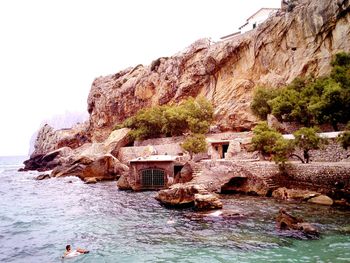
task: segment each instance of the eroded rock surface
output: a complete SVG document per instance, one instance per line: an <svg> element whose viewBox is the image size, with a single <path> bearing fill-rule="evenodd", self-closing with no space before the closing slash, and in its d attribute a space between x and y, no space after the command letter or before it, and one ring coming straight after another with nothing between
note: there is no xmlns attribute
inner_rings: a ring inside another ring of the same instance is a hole
<svg viewBox="0 0 350 263"><path fill-rule="evenodd" d="M161 105L169 103L175 103L189 96L203 95L211 101L215 108L216 127L220 130L232 130L237 131L250 129L257 120L252 114L249 108L253 89L257 86L272 86L277 87L288 83L297 77L312 74L316 76L324 75L330 71L330 62L333 55L341 50L350 51L350 31L349 0L311 0L302 2L290 9L285 8L253 30L230 40L214 43L206 39L200 39L183 51L171 57L158 58L149 66L139 65L133 68L129 68L112 75L96 78L93 83L88 99L88 110L90 114L90 125L89 130L92 135L93 140L101 141L106 138L114 125L133 115L140 109L154 105Z"/></svg>

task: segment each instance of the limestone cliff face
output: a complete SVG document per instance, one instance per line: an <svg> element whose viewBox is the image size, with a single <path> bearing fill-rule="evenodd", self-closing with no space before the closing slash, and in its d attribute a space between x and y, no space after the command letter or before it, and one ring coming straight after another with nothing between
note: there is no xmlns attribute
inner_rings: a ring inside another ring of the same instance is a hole
<svg viewBox="0 0 350 263"><path fill-rule="evenodd" d="M182 52L170 57L159 58L148 66L139 65L133 68L129 68L112 75L101 77L94 80L88 99L88 110L90 114L90 123L89 130L93 140L101 141L106 138L115 124L136 113L139 109L161 104L176 103L189 96L205 95L215 106L215 118L220 130L249 130L256 121L249 108L253 88L258 85L281 86L291 81L296 77L311 74L318 76L328 73L330 69L330 62L334 54L342 50L350 52L350 29L349 0L312 0L302 1L289 12L281 10L274 16L254 30L227 41L213 43L206 39L199 40Z"/></svg>
<svg viewBox="0 0 350 263"><path fill-rule="evenodd" d="M90 138L86 135L88 126L87 123L78 124L69 129L64 129L56 130L52 127L46 123L39 131L34 145L34 150L32 154L31 152L31 157L41 155L45 155L45 154L58 149L62 147L70 147L71 149L75 149L88 142L90 142Z"/></svg>

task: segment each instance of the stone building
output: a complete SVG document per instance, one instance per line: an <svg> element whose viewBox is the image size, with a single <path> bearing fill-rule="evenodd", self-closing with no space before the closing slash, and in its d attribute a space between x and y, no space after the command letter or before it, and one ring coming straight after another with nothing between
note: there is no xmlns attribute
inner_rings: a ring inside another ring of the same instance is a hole
<svg viewBox="0 0 350 263"><path fill-rule="evenodd" d="M175 177L180 172L184 165L184 162L182 161L180 156L160 155L153 155L146 157L141 157L134 159L130 161L130 178L133 182L133 190L157 190L169 187L171 185L174 183Z"/></svg>

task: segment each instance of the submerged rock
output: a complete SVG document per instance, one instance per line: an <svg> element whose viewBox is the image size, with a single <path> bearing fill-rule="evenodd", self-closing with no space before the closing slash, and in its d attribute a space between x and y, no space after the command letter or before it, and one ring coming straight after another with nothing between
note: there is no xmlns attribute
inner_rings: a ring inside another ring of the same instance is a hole
<svg viewBox="0 0 350 263"><path fill-rule="evenodd" d="M35 179L36 180L43 180L51 178L50 177L50 175L48 174L40 174L42 175L38 175Z"/></svg>
<svg viewBox="0 0 350 263"><path fill-rule="evenodd" d="M318 237L319 233L318 229L311 224L303 221L303 219L294 216L288 213L283 209L280 209L279 212L278 217L277 215L276 220L277 228L281 230L295 230L300 231L306 235L308 237Z"/></svg>

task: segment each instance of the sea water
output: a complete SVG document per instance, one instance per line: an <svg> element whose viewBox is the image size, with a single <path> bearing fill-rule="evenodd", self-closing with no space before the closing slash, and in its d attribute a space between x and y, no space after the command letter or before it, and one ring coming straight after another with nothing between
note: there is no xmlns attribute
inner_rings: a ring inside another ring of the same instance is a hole
<svg viewBox="0 0 350 263"><path fill-rule="evenodd" d="M281 202L268 198L228 195L221 196L225 210L238 215L228 216L219 213L209 214L198 213L190 209L168 209L160 205L154 198L156 192L137 192L119 191L116 186L116 182L110 182L88 185L73 177L57 178L40 181L34 180L37 172L16 172L24 159L16 157L2 157L0 161L0 262L160 262L350 262L350 214L349 210L303 203ZM281 207L303 218L320 229L321 235L319 239L309 240L296 233L284 233L276 230L275 217ZM89 254L79 256L73 259L61 260L66 244L71 244L73 248L80 247L90 250Z"/></svg>

